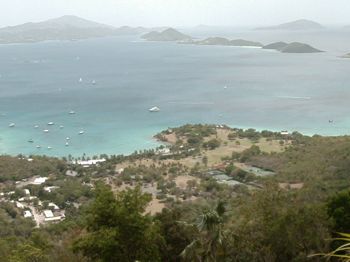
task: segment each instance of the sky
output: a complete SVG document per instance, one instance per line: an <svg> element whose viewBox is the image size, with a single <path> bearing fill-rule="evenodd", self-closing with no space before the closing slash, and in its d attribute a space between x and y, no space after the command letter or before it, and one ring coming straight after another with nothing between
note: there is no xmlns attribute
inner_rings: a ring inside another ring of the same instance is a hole
<svg viewBox="0 0 350 262"><path fill-rule="evenodd" d="M0 27L19 24L31 21L35 22L66 15L76 15L91 20L116 26L128 25L133 26L194 26L199 25L236 26L257 26L277 24L303 18L313 20L327 25L350 24L350 0L0 0Z"/></svg>

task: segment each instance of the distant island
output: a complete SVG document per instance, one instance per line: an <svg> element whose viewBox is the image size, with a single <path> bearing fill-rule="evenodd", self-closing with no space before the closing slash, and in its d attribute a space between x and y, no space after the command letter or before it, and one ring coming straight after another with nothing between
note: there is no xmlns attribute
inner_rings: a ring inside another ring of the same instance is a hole
<svg viewBox="0 0 350 262"><path fill-rule="evenodd" d="M156 31L153 31L143 35L144 36L140 37L148 41L188 41L192 40L192 37L182 33L172 28L169 28L165 30L160 32Z"/></svg>
<svg viewBox="0 0 350 262"><path fill-rule="evenodd" d="M307 44L303 43L296 42L290 43L289 44L284 42L277 42L261 47L264 49L270 49L279 51L283 53L315 53L324 52L322 51L317 49Z"/></svg>
<svg viewBox="0 0 350 262"><path fill-rule="evenodd" d="M150 30L142 27L130 27L126 26L118 28L107 25L94 22L75 16L68 15L57 18L35 23L27 23L15 26L0 28L0 44L17 43L25 43L38 42L50 40L74 40L112 36L118 35L139 34Z"/></svg>
<svg viewBox="0 0 350 262"><path fill-rule="evenodd" d="M197 41L188 42L188 43L198 45L213 45L232 46L246 46L257 47L261 47L264 45L258 42L251 41L240 39L230 40L225 38L219 37L210 37L203 40Z"/></svg>
<svg viewBox="0 0 350 262"><path fill-rule="evenodd" d="M325 28L320 24L314 21L303 19L299 19L301 20L298 20L273 26L263 27L255 28L258 30L291 30L289 31L298 30L320 30Z"/></svg>

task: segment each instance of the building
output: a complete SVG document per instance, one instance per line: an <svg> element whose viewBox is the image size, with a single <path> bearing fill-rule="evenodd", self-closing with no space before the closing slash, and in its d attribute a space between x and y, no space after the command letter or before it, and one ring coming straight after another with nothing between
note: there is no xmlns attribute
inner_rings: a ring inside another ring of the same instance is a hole
<svg viewBox="0 0 350 262"><path fill-rule="evenodd" d="M37 177L39 178L35 178L33 182L31 183L35 185L40 185L44 183L45 183L48 178L46 177Z"/></svg>
<svg viewBox="0 0 350 262"><path fill-rule="evenodd" d="M24 217L27 218L32 218L32 214L29 210L25 210L24 213Z"/></svg>
<svg viewBox="0 0 350 262"><path fill-rule="evenodd" d="M96 165L98 164L106 161L106 159L97 159L93 160L80 160L76 161L76 164L82 165L84 167L88 167L92 165Z"/></svg>

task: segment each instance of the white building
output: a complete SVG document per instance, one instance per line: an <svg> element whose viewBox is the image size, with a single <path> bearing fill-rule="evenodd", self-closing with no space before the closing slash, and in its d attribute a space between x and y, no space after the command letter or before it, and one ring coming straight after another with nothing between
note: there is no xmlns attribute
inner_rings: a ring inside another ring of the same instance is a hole
<svg viewBox="0 0 350 262"><path fill-rule="evenodd" d="M54 217L54 215L52 211L50 210L44 210L43 212L46 220L46 218L50 218Z"/></svg>
<svg viewBox="0 0 350 262"><path fill-rule="evenodd" d="M24 189L24 191L26 195L30 195L30 193L29 189Z"/></svg>
<svg viewBox="0 0 350 262"><path fill-rule="evenodd" d="M24 217L27 218L31 218L32 217L32 213L28 210L25 210L24 213Z"/></svg>
<svg viewBox="0 0 350 262"><path fill-rule="evenodd" d="M24 209L24 205L18 202L16 202L16 207L22 209Z"/></svg>
<svg viewBox="0 0 350 262"><path fill-rule="evenodd" d="M48 205L49 207L53 207L54 210L59 210L59 208L56 204L52 203L49 203Z"/></svg>
<svg viewBox="0 0 350 262"><path fill-rule="evenodd" d="M35 178L33 182L31 183L35 185L40 185L44 183L45 183L48 178L46 177L37 177L39 178Z"/></svg>
<svg viewBox="0 0 350 262"><path fill-rule="evenodd" d="M106 161L106 159L97 159L93 160L89 160L83 161L85 160L80 160L76 161L76 164L83 165L81 166L88 167L92 165L96 165L98 164Z"/></svg>
<svg viewBox="0 0 350 262"><path fill-rule="evenodd" d="M44 187L44 190L50 193L51 192L55 189L58 189L60 187L56 186L50 186L48 187Z"/></svg>

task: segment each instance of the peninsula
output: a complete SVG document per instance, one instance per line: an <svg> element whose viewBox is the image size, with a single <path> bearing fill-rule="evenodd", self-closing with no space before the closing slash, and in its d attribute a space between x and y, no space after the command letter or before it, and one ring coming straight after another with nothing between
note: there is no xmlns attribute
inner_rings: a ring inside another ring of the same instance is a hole
<svg viewBox="0 0 350 262"><path fill-rule="evenodd" d="M148 29L141 27L132 27L124 26L119 28L87 20L76 16L67 15L61 17L40 22L33 23L31 22L19 25L0 28L0 44L21 43L28 43L52 40L75 40L93 38L122 35L139 34L147 31Z"/></svg>

